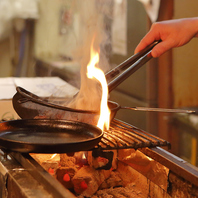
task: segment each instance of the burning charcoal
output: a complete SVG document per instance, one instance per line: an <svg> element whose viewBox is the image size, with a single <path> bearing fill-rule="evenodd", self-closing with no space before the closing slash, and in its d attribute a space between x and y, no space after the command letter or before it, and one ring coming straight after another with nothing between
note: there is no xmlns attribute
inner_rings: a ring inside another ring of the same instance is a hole
<svg viewBox="0 0 198 198"><path fill-rule="evenodd" d="M103 198L130 198L143 197L141 198L146 197L142 195L141 192L136 192L134 189L133 185L130 184L125 187L112 188L112 187L108 189L100 190L98 190L96 194L90 198L96 198L94 197Z"/></svg>
<svg viewBox="0 0 198 198"><path fill-rule="evenodd" d="M110 177L101 184L99 189L104 189L108 188L113 187L123 186L123 182L121 178L119 177L119 173L117 172L112 171Z"/></svg>
<svg viewBox="0 0 198 198"><path fill-rule="evenodd" d="M107 158L101 157L100 156L96 158L97 159L93 161L93 166L95 169L100 168L106 166L109 162L109 160ZM94 163L95 162L97 163Z"/></svg>
<svg viewBox="0 0 198 198"><path fill-rule="evenodd" d="M63 177L63 181L67 182L71 180L71 178L69 174L67 173L65 173Z"/></svg>
<svg viewBox="0 0 198 198"><path fill-rule="evenodd" d="M32 153L31 155L30 153L31 157L33 157L38 163L42 164L40 163L47 162L58 162L60 161L60 157L59 154L36 154Z"/></svg>
<svg viewBox="0 0 198 198"><path fill-rule="evenodd" d="M67 153L67 156L72 157L73 157L75 153L73 152L71 153Z"/></svg>
<svg viewBox="0 0 198 198"><path fill-rule="evenodd" d="M48 170L49 173L53 176L55 176L55 173L54 169L50 167Z"/></svg>
<svg viewBox="0 0 198 198"><path fill-rule="evenodd" d="M56 172L58 182L59 180L60 182L60 183L64 185L67 189L69 189L73 188L72 179L76 173L77 171L78 170L74 167L59 167Z"/></svg>
<svg viewBox="0 0 198 198"><path fill-rule="evenodd" d="M63 167L71 167L76 166L75 163L76 165L76 161L74 157L71 157L66 154L60 154L60 165Z"/></svg>
<svg viewBox="0 0 198 198"><path fill-rule="evenodd" d="M149 179L153 182L159 186L164 189L167 189L168 184L167 179L169 170L165 167L159 163L148 157L141 152L137 150L138 151L130 152L132 153L128 156L121 158L119 158L119 160L127 164Z"/></svg>
<svg viewBox="0 0 198 198"><path fill-rule="evenodd" d="M93 150L95 151L88 152L88 161L89 165L96 169L105 169L103 170L116 169L117 167L117 151L109 151Z"/></svg>
<svg viewBox="0 0 198 198"><path fill-rule="evenodd" d="M108 194L104 192L104 193L101 194L97 196L98 195L94 195L90 198L113 198L113 196Z"/></svg>
<svg viewBox="0 0 198 198"><path fill-rule="evenodd" d="M73 186L74 184L74 189L77 194L81 194L81 196L90 197L97 191L102 182L108 178L110 176L111 170L96 170L89 166L83 166L75 175L72 180Z"/></svg>
<svg viewBox="0 0 198 198"><path fill-rule="evenodd" d="M76 152L74 155L74 156L76 160L76 164L80 166L81 167L85 165L88 165L88 161L87 158L88 152L82 151L80 152Z"/></svg>
<svg viewBox="0 0 198 198"><path fill-rule="evenodd" d="M46 161L44 162L42 162L41 165L43 168L49 172L49 169L53 169L55 173L58 167L59 167L59 163L58 162Z"/></svg>
<svg viewBox="0 0 198 198"><path fill-rule="evenodd" d="M42 167L52 175L54 176L56 171L59 166L59 163L60 159L58 154L31 154L32 157L40 164L41 164Z"/></svg>

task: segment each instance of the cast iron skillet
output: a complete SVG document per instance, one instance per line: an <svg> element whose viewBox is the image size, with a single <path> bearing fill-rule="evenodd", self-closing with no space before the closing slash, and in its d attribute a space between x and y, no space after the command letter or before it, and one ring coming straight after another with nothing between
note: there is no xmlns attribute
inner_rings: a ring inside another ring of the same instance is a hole
<svg viewBox="0 0 198 198"><path fill-rule="evenodd" d="M97 125L98 118L99 116L99 112L94 111L90 111L70 108L55 104L53 104L42 98L35 95L20 87L17 87L17 92L14 96L12 102L13 100L13 106L15 110L22 119L31 119L38 118L57 119L67 119L75 121L79 121L94 125ZM129 107L121 106L117 103L112 101L108 101L108 106L111 112L111 113L110 121L112 121L116 115L117 111L121 109L137 110L142 111L150 111L163 112L184 113L194 113L195 111L187 109L169 109L157 108L135 107Z"/></svg>
<svg viewBox="0 0 198 198"><path fill-rule="evenodd" d="M68 119L68 112L70 115L69 120L78 121L82 121L83 117L84 118L83 122L88 122L86 123L96 125L98 120L99 115L100 113L96 111L92 111L77 109L70 108L52 103L51 103L46 99L44 99L20 87L16 87L17 92L12 99L13 106L18 115L23 119L33 119L39 117L43 117L49 119ZM109 102L108 104L111 111L111 120L114 118L116 113L119 108L114 102Z"/></svg>
<svg viewBox="0 0 198 198"><path fill-rule="evenodd" d="M30 119L24 120L17 120L1 122L0 125L0 146L8 150L15 151L23 153L67 153L81 151L89 150L95 147L99 142L103 135L103 131L94 126L84 123L64 120Z"/></svg>

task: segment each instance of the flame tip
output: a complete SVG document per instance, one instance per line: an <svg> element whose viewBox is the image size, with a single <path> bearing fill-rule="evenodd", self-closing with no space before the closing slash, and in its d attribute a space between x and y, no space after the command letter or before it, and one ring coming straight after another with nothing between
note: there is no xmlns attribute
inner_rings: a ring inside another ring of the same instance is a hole
<svg viewBox="0 0 198 198"><path fill-rule="evenodd" d="M87 77L90 78L95 78L101 83L102 89L102 96L100 108L100 115L97 126L102 130L107 129L109 129L110 111L107 104L108 100L108 88L106 79L104 73L101 69L97 68L96 69L96 64L98 64L99 60L99 53L94 50L93 47L93 43L92 41L91 52L91 58L87 66Z"/></svg>

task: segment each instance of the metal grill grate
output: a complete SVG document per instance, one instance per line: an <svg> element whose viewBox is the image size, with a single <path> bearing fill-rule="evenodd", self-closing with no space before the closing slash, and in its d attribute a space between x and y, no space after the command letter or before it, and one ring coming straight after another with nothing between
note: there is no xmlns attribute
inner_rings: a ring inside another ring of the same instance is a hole
<svg viewBox="0 0 198 198"><path fill-rule="evenodd" d="M166 146L170 147L170 143L160 138L148 133L129 124L123 122L116 119L114 119L111 123L110 129L108 131L104 131L104 136L96 147L97 148L99 148L103 150L118 149L123 149L132 148L136 149L141 148L148 147L150 148L158 146Z"/></svg>

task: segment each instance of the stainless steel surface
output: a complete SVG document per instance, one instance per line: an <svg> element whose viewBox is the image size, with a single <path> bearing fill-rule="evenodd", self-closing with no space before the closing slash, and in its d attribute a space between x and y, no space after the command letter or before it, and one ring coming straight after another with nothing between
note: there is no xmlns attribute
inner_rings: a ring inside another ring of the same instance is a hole
<svg viewBox="0 0 198 198"><path fill-rule="evenodd" d="M46 171L28 154L22 154L14 152L12 152L11 155L27 170L32 176L33 177L42 184L44 188L48 190L52 195L52 197L57 198L75 198L75 197L70 191L65 188L53 177Z"/></svg>
<svg viewBox="0 0 198 198"><path fill-rule="evenodd" d="M48 198L73 198L75 197L71 192L66 189L53 177L48 173L28 154L24 155L19 153L7 153L0 149L0 197L14 197L33 198L37 197ZM20 195L16 194L20 192Z"/></svg>
<svg viewBox="0 0 198 198"><path fill-rule="evenodd" d="M16 198L14 197L32 198L39 197L46 198L50 198L54 197L52 193L50 191L49 193L50 188L43 188L42 184L34 178L32 176L29 171L30 169L25 168L19 163L9 154L5 153L4 151L0 150L0 197L4 198L11 197Z"/></svg>

